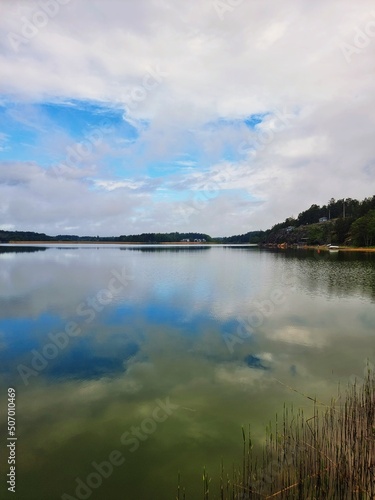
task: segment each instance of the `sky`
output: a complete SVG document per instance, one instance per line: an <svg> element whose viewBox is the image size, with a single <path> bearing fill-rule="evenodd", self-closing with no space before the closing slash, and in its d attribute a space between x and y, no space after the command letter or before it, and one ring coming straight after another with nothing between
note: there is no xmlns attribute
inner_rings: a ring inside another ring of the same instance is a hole
<svg viewBox="0 0 375 500"><path fill-rule="evenodd" d="M63 0L0 0L0 229L38 231L52 235L67 234L106 236L147 232L201 232L220 237L268 228L307 209L312 203L325 204L332 198L362 198L374 195L375 165L375 7L372 0L282 0Z"/></svg>

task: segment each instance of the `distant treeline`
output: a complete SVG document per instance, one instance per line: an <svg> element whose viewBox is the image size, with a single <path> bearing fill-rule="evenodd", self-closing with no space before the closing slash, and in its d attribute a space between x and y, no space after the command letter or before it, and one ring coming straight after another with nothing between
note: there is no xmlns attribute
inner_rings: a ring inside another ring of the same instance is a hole
<svg viewBox="0 0 375 500"><path fill-rule="evenodd" d="M121 235L118 239L119 242L129 242L152 243L175 243L180 242L184 240L189 240L189 242L193 242L197 240L201 242L212 242L213 240L209 235L202 233L185 233L173 232L171 233L143 233L139 235Z"/></svg>
<svg viewBox="0 0 375 500"><path fill-rule="evenodd" d="M202 233L180 233L176 232L170 233L145 233L133 235L123 235L116 237L83 236L73 235L58 235L53 237L42 233L18 231L8 231L0 230L0 243L8 243L12 241L17 242L27 241L54 242L105 242L103 243L129 242L146 243L150 244L155 243L175 243L188 240L191 242L211 242L215 241L209 235Z"/></svg>
<svg viewBox="0 0 375 500"><path fill-rule="evenodd" d="M18 231L8 231L0 230L0 243L9 243L9 241L14 241L18 242L25 241L46 241L46 242L55 240L54 238L47 235L43 233L30 232Z"/></svg>
<svg viewBox="0 0 375 500"><path fill-rule="evenodd" d="M308 209L300 213L297 218L291 217L265 231L255 231L240 235L220 239L224 243L248 243L271 244L285 243L292 244L298 243L317 244L325 244L329 243L341 245L343 244L357 246L370 246L375 245L375 195L360 201L350 198L336 200L332 198L327 205L321 206L314 204Z"/></svg>
<svg viewBox="0 0 375 500"><path fill-rule="evenodd" d="M239 235L230 236L230 237L217 238L218 242L225 244L247 244L249 243L254 244L258 244L263 242L266 232L260 230L258 231L252 231L245 234Z"/></svg>
<svg viewBox="0 0 375 500"><path fill-rule="evenodd" d="M310 244L344 244L356 246L370 246L375 245L375 195L360 201L350 198L336 200L332 198L326 205L321 206L314 204L308 209L300 213L297 218L291 217L267 230L250 231L246 234L213 238L207 234L190 232L186 233L173 232L169 233L147 233L106 237L93 236L59 235L53 237L43 233L0 230L0 243L28 241L55 242L59 241L76 242L143 243L147 244L166 243L176 243L184 241L194 242L221 243L228 244L232 243L243 244L249 243L256 244L271 244L286 243L291 244L303 242Z"/></svg>

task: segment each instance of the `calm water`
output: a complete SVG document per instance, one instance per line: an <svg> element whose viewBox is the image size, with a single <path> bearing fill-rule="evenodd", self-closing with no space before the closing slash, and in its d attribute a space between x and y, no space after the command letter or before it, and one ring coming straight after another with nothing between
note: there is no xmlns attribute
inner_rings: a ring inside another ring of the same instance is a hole
<svg viewBox="0 0 375 500"><path fill-rule="evenodd" d="M260 251L256 248L190 247L105 247L87 246L55 248L0 247L0 334L1 386L0 497L33 500L69 498L156 500L175 499L178 470L189 499L200 499L202 470L205 465L214 478L219 476L221 459L228 470L241 461L242 439L241 426L250 424L256 442L262 442L266 423L282 410L284 401L311 410L310 401L286 386L328 402L336 393L339 380L345 385L352 376L362 377L367 358L375 364L375 254ZM6 492L6 399L8 386L17 391L17 445L16 494Z"/></svg>

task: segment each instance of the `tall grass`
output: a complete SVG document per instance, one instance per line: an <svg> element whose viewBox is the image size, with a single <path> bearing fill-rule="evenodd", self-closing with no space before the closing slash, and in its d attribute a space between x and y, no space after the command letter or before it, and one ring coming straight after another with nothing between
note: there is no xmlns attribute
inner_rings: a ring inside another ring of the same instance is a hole
<svg viewBox="0 0 375 500"><path fill-rule="evenodd" d="M301 410L294 410L285 406L281 423L276 419L273 425L267 429L266 441L260 456L254 454L250 433L243 430L243 459L241 469L233 472L230 476L225 474L222 467L219 491L210 491L210 481L206 470L203 476L203 500L219 499L223 500L268 499L311 499L344 500L359 499L364 500L375 499L375 374L368 372L367 378L361 384L355 383L349 386L343 395L339 392L338 397L328 406L313 400L313 417L306 418Z"/></svg>

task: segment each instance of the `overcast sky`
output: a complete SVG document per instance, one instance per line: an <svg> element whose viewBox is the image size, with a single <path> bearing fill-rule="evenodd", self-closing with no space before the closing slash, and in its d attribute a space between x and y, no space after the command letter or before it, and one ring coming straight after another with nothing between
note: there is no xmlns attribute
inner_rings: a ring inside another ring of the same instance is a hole
<svg viewBox="0 0 375 500"><path fill-rule="evenodd" d="M50 234L113 235L147 232L197 231L216 236L226 236L269 227L308 208L312 203L325 204L332 197L363 198L375 194L375 6L372 0L184 0L0 0L0 229L36 230Z"/></svg>

